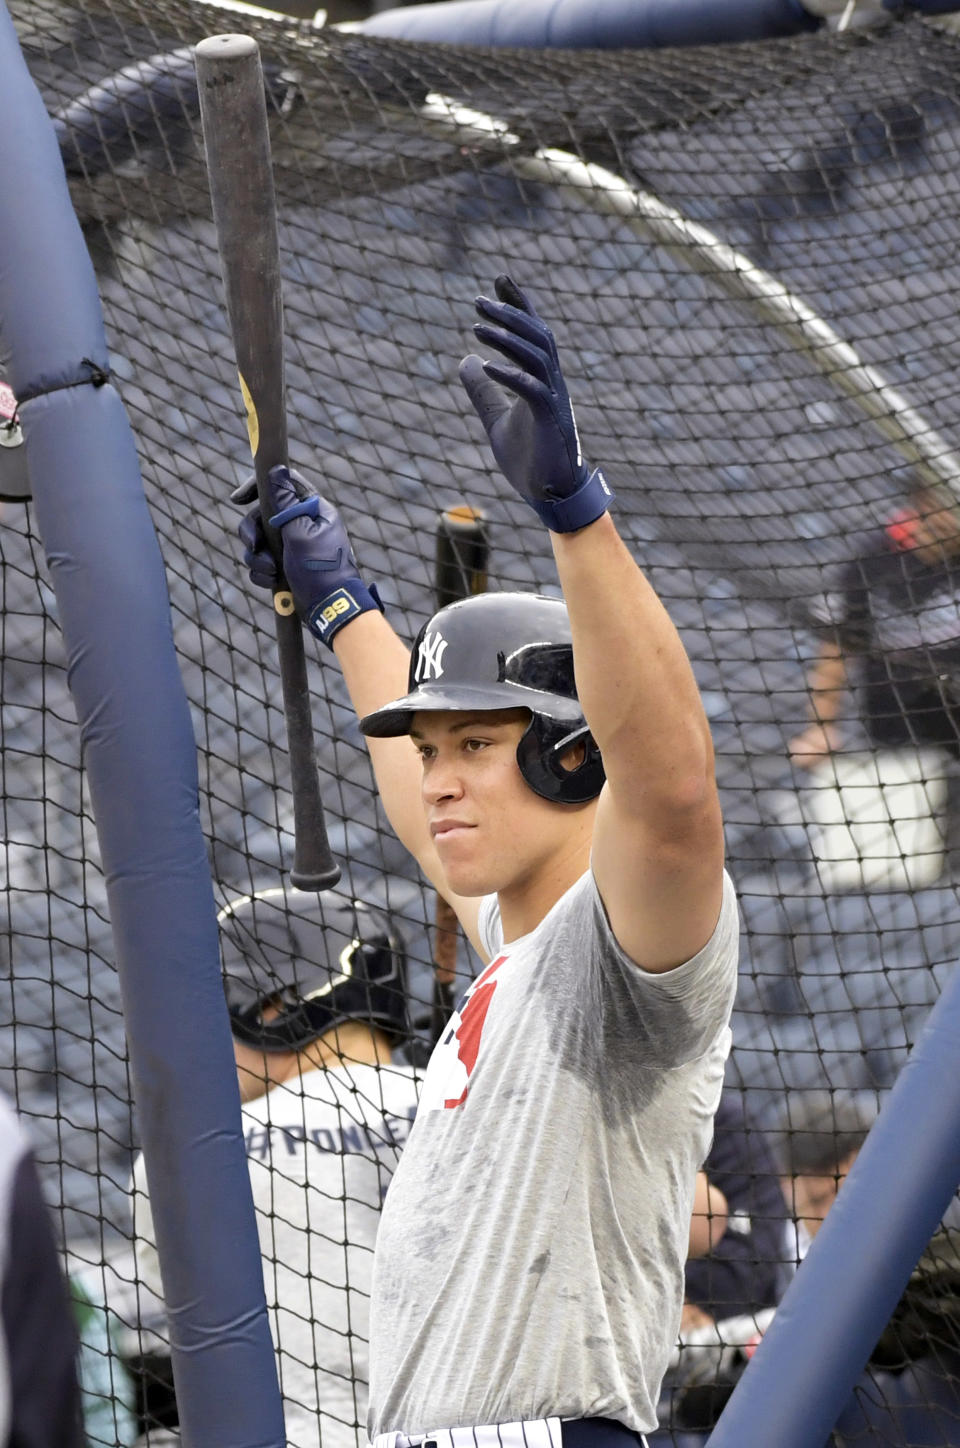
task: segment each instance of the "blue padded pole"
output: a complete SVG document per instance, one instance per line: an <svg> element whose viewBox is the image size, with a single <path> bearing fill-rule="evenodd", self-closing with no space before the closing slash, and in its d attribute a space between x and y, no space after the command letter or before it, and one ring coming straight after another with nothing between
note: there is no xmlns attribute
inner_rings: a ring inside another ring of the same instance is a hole
<svg viewBox="0 0 960 1448"><path fill-rule="evenodd" d="M143 492L132 434L120 398L106 379L108 361L95 277L70 200L53 129L24 62L7 6L0 0L0 130L5 142L4 183L0 193L0 352L20 408L39 529L55 590L106 878L137 1107L166 1300L183 1441L192 1448L282 1448L286 1440L264 1294L261 1261L240 1121L238 1089L219 967L215 905L199 817L195 742L174 648L164 570Z"/></svg>
<svg viewBox="0 0 960 1448"><path fill-rule="evenodd" d="M709 1448L818 1448L827 1440L916 1263L948 1207L960 1181L960 968L955 967L846 1181L781 1304L771 1326L709 1438Z"/></svg>
<svg viewBox="0 0 960 1448"><path fill-rule="evenodd" d="M799 0L521 0L447 0L437 3L402 7L380 13L355 27L364 33L407 40L493 47L544 48L648 48L757 40L788 36L818 29L822 22L806 10Z"/></svg>

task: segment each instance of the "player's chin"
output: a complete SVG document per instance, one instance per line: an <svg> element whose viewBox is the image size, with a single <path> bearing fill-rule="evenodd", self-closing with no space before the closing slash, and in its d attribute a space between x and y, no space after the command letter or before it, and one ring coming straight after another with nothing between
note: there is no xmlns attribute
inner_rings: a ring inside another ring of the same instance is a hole
<svg viewBox="0 0 960 1448"><path fill-rule="evenodd" d="M480 897L495 892L498 886L492 882L495 874L489 864L459 848L443 848L438 845L438 853L448 885L454 893L465 898Z"/></svg>
<svg viewBox="0 0 960 1448"><path fill-rule="evenodd" d="M494 892L496 887L488 885L488 872L462 866L445 866L444 872L447 883L453 893L464 898L480 897Z"/></svg>

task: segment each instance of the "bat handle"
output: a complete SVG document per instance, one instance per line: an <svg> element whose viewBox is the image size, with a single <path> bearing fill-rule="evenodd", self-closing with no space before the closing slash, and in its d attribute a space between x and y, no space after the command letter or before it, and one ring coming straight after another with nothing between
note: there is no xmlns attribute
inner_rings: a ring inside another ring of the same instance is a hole
<svg viewBox="0 0 960 1448"><path fill-rule="evenodd" d="M318 891L334 886L342 875L329 846L319 782L309 687L301 624L283 573L281 536L268 522L272 509L268 467L261 448L254 459L263 530L279 574L273 598L278 652L291 775L294 819L294 862L289 876L296 889ZM274 455L286 457L286 422L281 414L275 421Z"/></svg>
<svg viewBox="0 0 960 1448"><path fill-rule="evenodd" d="M300 621L296 614L276 611L276 631L288 741L294 814L294 861L290 876L293 885L300 890L319 891L331 887L339 881L341 872L332 855L327 834L319 783L305 656ZM284 598L279 592L274 599Z"/></svg>

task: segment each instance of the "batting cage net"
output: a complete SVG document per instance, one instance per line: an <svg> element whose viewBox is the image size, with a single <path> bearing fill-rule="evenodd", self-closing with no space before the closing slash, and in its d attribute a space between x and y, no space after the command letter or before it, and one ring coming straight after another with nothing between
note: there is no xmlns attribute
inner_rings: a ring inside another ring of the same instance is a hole
<svg viewBox="0 0 960 1448"><path fill-rule="evenodd" d="M473 296L506 270L529 291L558 336L587 454L614 482L618 526L665 601L693 659L715 739L728 853L745 925L728 1085L707 1170L728 1204L711 1249L688 1267L686 1328L663 1399L660 1443L702 1443L853 1158L954 962L960 933L956 847L960 642L960 530L950 505L960 491L960 40L923 22L754 45L656 52L481 52L406 44L250 16L265 62L280 221L291 461L343 510L360 563L399 632L409 639L434 609L437 515L459 505L483 512L490 544L488 588L558 591L547 535L502 482L457 380L457 362L472 346ZM198 742L203 823L227 933L238 901L281 884L290 866L292 813L272 609L242 568L232 494L251 466L223 297L189 46L238 22L198 0L16 0L11 8L29 67L55 120L73 199L98 276L116 381L133 426L169 584L174 633ZM120 1445L177 1431L165 1364L165 1327L142 1201L135 1222L130 1177L138 1145L106 901L53 596L29 501L3 502L1 522L3 1080L26 1120L60 1224L83 1328L89 1441ZM363 1440L365 1296L376 1204L392 1156L365 1131L365 1088L339 1083L322 1126L308 1129L306 1104L279 1140L248 1107L245 1122L291 1443L336 1448ZM379 1074L399 1145L431 1036L435 900L384 823L364 746L335 663L309 650L323 798L345 892L387 912L408 953L411 1038ZM960 1442L960 1239L947 1217L917 1271L837 1431L836 1443L934 1444ZM308 1254L306 1226L340 1255L336 1271ZM307 1191L299 1160L322 1154L325 1174ZM461 941L457 969L462 988L475 967Z"/></svg>

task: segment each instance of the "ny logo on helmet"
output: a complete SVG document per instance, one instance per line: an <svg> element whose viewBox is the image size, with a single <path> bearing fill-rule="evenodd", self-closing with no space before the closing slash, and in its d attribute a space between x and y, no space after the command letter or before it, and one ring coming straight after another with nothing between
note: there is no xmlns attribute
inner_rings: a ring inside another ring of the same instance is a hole
<svg viewBox="0 0 960 1448"><path fill-rule="evenodd" d="M443 672L442 658L448 644L439 631L427 631L419 645L418 656L415 677L417 684L425 680L441 678Z"/></svg>

